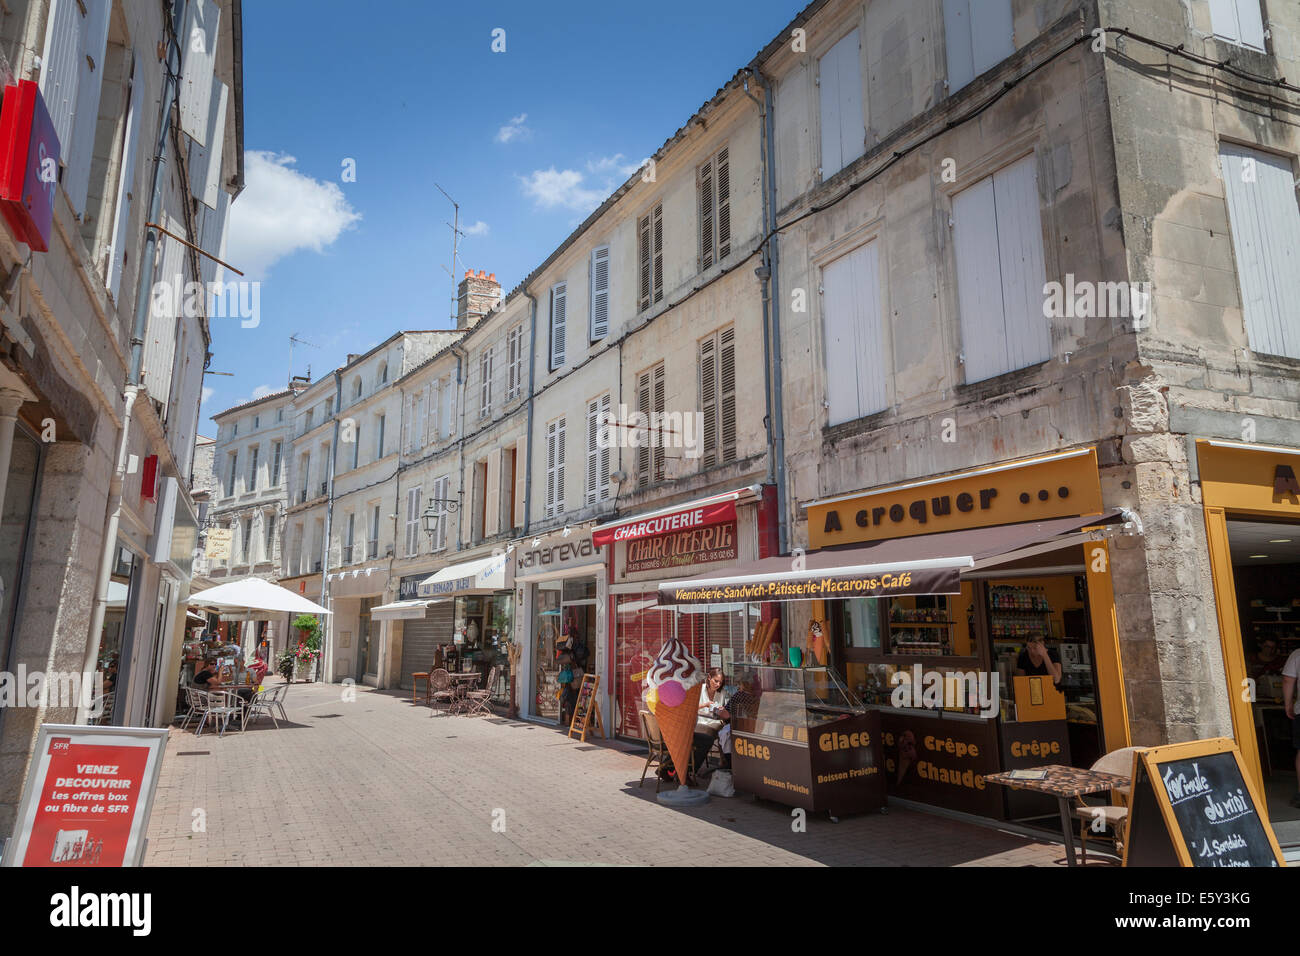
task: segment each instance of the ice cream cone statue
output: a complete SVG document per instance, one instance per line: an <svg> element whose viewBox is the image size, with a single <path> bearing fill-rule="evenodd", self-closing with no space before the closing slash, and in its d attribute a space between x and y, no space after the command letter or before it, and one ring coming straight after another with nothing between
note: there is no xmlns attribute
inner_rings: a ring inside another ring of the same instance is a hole
<svg viewBox="0 0 1300 956"><path fill-rule="evenodd" d="M648 687L645 697L647 705L655 717L670 755L680 783L685 786L698 712L698 703L704 676L702 665L678 638L670 638L663 646L646 676Z"/></svg>

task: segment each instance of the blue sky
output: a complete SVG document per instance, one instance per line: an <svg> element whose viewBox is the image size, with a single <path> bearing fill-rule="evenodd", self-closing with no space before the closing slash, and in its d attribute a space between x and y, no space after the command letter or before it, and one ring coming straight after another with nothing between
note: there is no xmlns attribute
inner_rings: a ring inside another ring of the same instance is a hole
<svg viewBox="0 0 1300 956"><path fill-rule="evenodd" d="M244 111L247 187L232 207L227 260L261 282L259 326L245 329L233 319L214 319L211 369L236 374L207 377L199 432L216 434L208 415L287 386L290 334L297 333L320 348L294 347L293 372L318 378L354 352L366 351L399 329L448 328L451 309L451 205L433 185L439 183L461 205L461 267L495 272L505 291L512 288L802 8L800 0L633 3L372 3L279 0L244 4ZM504 29L505 53L491 51L496 28ZM355 182L342 181L346 160L355 160Z"/></svg>

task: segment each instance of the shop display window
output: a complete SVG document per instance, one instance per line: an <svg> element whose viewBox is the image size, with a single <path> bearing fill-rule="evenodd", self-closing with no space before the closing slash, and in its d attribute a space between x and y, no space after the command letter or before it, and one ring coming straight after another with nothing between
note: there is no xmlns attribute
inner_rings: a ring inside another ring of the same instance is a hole
<svg viewBox="0 0 1300 956"><path fill-rule="evenodd" d="M835 721L864 713L863 704L844 684L831 668L823 667L791 667L749 663L737 659L724 669L724 681L731 690L728 707L732 714L732 726L735 731L806 745L810 734Z"/></svg>

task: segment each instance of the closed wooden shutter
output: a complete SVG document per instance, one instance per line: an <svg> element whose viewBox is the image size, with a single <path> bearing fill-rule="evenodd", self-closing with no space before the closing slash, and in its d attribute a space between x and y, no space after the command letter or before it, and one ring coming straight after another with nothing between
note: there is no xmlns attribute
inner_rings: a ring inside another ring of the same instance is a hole
<svg viewBox="0 0 1300 956"><path fill-rule="evenodd" d="M735 336L734 327L728 327L719 333L719 397L720 455L722 463L735 460L737 447L736 402Z"/></svg>
<svg viewBox="0 0 1300 956"><path fill-rule="evenodd" d="M439 519L434 538L434 550L446 550L451 521L447 503L450 497L449 492L449 476L439 476L435 481L433 497L442 501L438 506Z"/></svg>
<svg viewBox="0 0 1300 956"><path fill-rule="evenodd" d="M70 140L61 140L61 154L67 166L63 179L63 186L78 217L84 214L95 142L109 25L110 0L83 0L86 12L81 33L81 48L77 63L78 76Z"/></svg>
<svg viewBox="0 0 1300 956"><path fill-rule="evenodd" d="M550 369L554 370L563 366L565 362L567 295L567 284L562 282L555 285L551 291L550 342Z"/></svg>
<svg viewBox="0 0 1300 956"><path fill-rule="evenodd" d="M609 498L610 444L607 434L602 438L603 432L607 430L603 424L609 413L611 405L611 396L608 393L587 403L587 477L585 502L588 506Z"/></svg>
<svg viewBox="0 0 1300 956"><path fill-rule="evenodd" d="M654 293L654 300L656 304L663 300L663 240L662 203L655 205L653 213Z"/></svg>
<svg viewBox="0 0 1300 956"><path fill-rule="evenodd" d="M76 0L51 0L46 32L39 87L60 145L63 162L68 162L71 153L73 124L77 101L77 84L79 80L83 33L86 28L86 18Z"/></svg>
<svg viewBox="0 0 1300 956"><path fill-rule="evenodd" d="M144 82L139 77L139 59L133 56L132 76L128 110L125 125L122 159L119 175L111 245L108 251L106 278L109 290L115 302L119 301L119 291L123 272L130 218L131 203L135 193L135 183L138 175L137 162L138 143L141 120Z"/></svg>
<svg viewBox="0 0 1300 956"><path fill-rule="evenodd" d="M729 148L725 147L718 153L715 165L717 215L717 258L720 262L729 255L731 238L729 164Z"/></svg>
<svg viewBox="0 0 1300 956"><path fill-rule="evenodd" d="M1010 55L1014 52L1014 33L1010 0L944 0L943 6L949 93L954 93Z"/></svg>
<svg viewBox="0 0 1300 956"><path fill-rule="evenodd" d="M702 445L702 467L707 468L736 459L736 408L735 327L728 327L699 342L700 397L703 420L700 437Z"/></svg>
<svg viewBox="0 0 1300 956"><path fill-rule="evenodd" d="M1256 352L1300 359L1300 263L1300 215L1291 162L1285 158L1225 142L1220 148L1220 159L1246 332L1250 348Z"/></svg>
<svg viewBox="0 0 1300 956"><path fill-rule="evenodd" d="M491 415L492 397L491 393L493 356L492 348L488 347L481 355L480 362L480 418L487 418Z"/></svg>
<svg viewBox="0 0 1300 956"><path fill-rule="evenodd" d="M610 251L608 246L602 246L593 250L591 257L591 271L590 306L589 339L594 342L603 339L608 334L609 320L609 307Z"/></svg>
<svg viewBox="0 0 1300 956"><path fill-rule="evenodd" d="M408 454L413 451L412 430L412 423L415 413L415 397L411 395L406 395L403 404L403 414L400 432L400 441L402 452Z"/></svg>
<svg viewBox="0 0 1300 956"><path fill-rule="evenodd" d="M699 342L700 396L702 415L701 439L703 446L702 467L709 468L717 463L718 405L717 380L717 340L715 334Z"/></svg>
<svg viewBox="0 0 1300 956"><path fill-rule="evenodd" d="M700 271L709 268L714 262L715 214L715 200L712 161L706 161L698 170L699 218L700 226Z"/></svg>
<svg viewBox="0 0 1300 956"><path fill-rule="evenodd" d="M873 241L831 262L824 268L822 278L822 301L827 400L829 405L828 423L834 425L880 411L886 407L886 367L883 352L883 326L880 305L877 243Z"/></svg>
<svg viewBox="0 0 1300 956"><path fill-rule="evenodd" d="M425 444L437 442L441 436L440 401L440 384L439 380L434 380L428 385L429 393L426 413L427 419L425 423L426 431Z"/></svg>
<svg viewBox="0 0 1300 956"><path fill-rule="evenodd" d="M953 232L966 382L976 382L1048 359L1051 353L1050 324L1043 316L1042 295L1045 273L1035 160L1032 154L955 195L953 199Z"/></svg>
<svg viewBox="0 0 1300 956"><path fill-rule="evenodd" d="M859 30L854 29L829 49L819 62L818 82L819 86L822 154L821 160L823 180L828 179L863 154L865 147L865 119L863 109L860 40Z"/></svg>
<svg viewBox="0 0 1300 956"><path fill-rule="evenodd" d="M224 138L229 92L228 87L214 76L212 82L212 107L209 113L209 121L205 144L192 140L189 149L189 164L190 188L193 195L208 207L215 209L221 184Z"/></svg>
<svg viewBox="0 0 1300 956"><path fill-rule="evenodd" d="M446 437L452 437L457 433L458 427L457 415L458 383L453 379L449 377L444 386L444 402L446 425Z"/></svg>
<svg viewBox="0 0 1300 956"><path fill-rule="evenodd" d="M417 486L408 490L405 529L405 553L407 557L419 555L420 513L421 487Z"/></svg>
<svg viewBox="0 0 1300 956"><path fill-rule="evenodd" d="M639 269L638 300L638 311L644 311L650 307L652 299L652 261L651 216L647 215L639 220L637 233Z"/></svg>
<svg viewBox="0 0 1300 956"><path fill-rule="evenodd" d="M1260 0L1210 0L1211 24L1214 35L1232 42L1259 50L1265 50L1264 27Z"/></svg>
<svg viewBox="0 0 1300 956"><path fill-rule="evenodd" d="M213 107L212 83L217 47L218 30L221 10L217 0L190 0L187 6L184 35L179 38L182 54L181 77L179 96L179 110L182 130L201 145L208 145L210 111Z"/></svg>
<svg viewBox="0 0 1300 956"><path fill-rule="evenodd" d="M547 425L547 447L546 454L547 476L546 515L550 517L563 513L564 509L565 455L565 419L561 418Z"/></svg>

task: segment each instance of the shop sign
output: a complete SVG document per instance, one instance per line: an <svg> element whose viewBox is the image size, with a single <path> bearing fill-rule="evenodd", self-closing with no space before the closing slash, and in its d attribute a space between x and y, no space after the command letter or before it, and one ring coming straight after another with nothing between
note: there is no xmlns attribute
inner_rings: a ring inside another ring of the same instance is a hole
<svg viewBox="0 0 1300 956"><path fill-rule="evenodd" d="M18 812L14 835L5 851L4 866L115 867L139 865L168 729L130 728L43 724L40 729L34 757Z"/></svg>
<svg viewBox="0 0 1300 956"><path fill-rule="evenodd" d="M229 528L220 528L214 527L208 529L206 533L205 556L212 560L229 560L233 530Z"/></svg>
<svg viewBox="0 0 1300 956"><path fill-rule="evenodd" d="M1274 477L1274 498L1288 497L1293 499L1300 498L1300 481L1298 481L1292 466L1280 464L1276 466Z"/></svg>
<svg viewBox="0 0 1300 956"><path fill-rule="evenodd" d="M52 223L60 154L60 145L37 82L22 79L18 84L5 87L0 112L0 210L17 240L27 244L34 251L47 252Z"/></svg>
<svg viewBox="0 0 1300 956"><path fill-rule="evenodd" d="M1027 769L1052 764L1070 766L1072 761L1069 744L1068 722L1062 720L1040 721L1004 721L1001 726L1002 754L1001 770ZM1056 798L1028 790L1007 787L1004 796L1012 818L1054 814L1058 808Z"/></svg>
<svg viewBox="0 0 1300 956"><path fill-rule="evenodd" d="M781 578L759 579L742 583L721 581L696 585L662 582L658 590L660 604L670 605L768 601L820 600L862 597L888 597L912 594L960 594L960 568L956 565L948 567L875 571L871 574L851 573L829 569L823 572L813 572L796 579Z"/></svg>
<svg viewBox="0 0 1300 956"><path fill-rule="evenodd" d="M1289 455L1281 448L1220 442L1202 439L1197 441L1199 472L1204 505L1235 510L1294 515L1300 505L1300 481L1296 470L1300 463L1300 449Z"/></svg>
<svg viewBox="0 0 1300 956"><path fill-rule="evenodd" d="M418 599L419 595L418 591L420 583L428 578L428 573L403 576L399 579L399 594L398 599L402 601Z"/></svg>
<svg viewBox="0 0 1300 956"><path fill-rule="evenodd" d="M662 535L736 520L736 507L734 498L680 511L595 529L592 536L595 546L602 547L612 543Z"/></svg>
<svg viewBox="0 0 1300 956"><path fill-rule="evenodd" d="M562 539L532 548L516 547L516 576L526 576L600 563L600 558L589 535L571 540Z"/></svg>
<svg viewBox="0 0 1300 956"><path fill-rule="evenodd" d="M1059 456L922 483L903 488L808 505L810 541L814 548L914 535L1100 513L1103 509L1095 448L1065 457Z"/></svg>
<svg viewBox="0 0 1300 956"><path fill-rule="evenodd" d="M994 721L929 718L883 710L882 725L886 778L889 793L898 797L991 817L1002 817L1002 796L999 787L986 784L985 777L1000 770Z"/></svg>
<svg viewBox="0 0 1300 956"><path fill-rule="evenodd" d="M737 522L732 522L654 537L630 540L626 546L626 572L634 572L679 567L718 561L734 561L737 557Z"/></svg>

